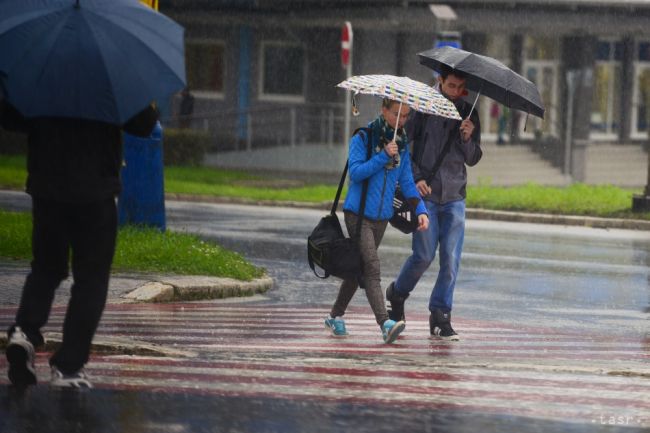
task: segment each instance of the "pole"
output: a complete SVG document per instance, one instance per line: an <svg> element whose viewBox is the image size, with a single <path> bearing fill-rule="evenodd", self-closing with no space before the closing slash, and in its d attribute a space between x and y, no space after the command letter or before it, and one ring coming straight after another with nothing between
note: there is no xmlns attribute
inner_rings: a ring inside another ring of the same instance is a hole
<svg viewBox="0 0 650 433"><path fill-rule="evenodd" d="M346 145L350 135L351 123L351 102L352 94L350 90L347 90L346 93L345 107L344 126L344 146ZM346 68L346 79L352 77L352 50L350 50L350 58L348 64Z"/></svg>
<svg viewBox="0 0 650 433"><path fill-rule="evenodd" d="M347 161L348 154L347 145L351 132L351 109L352 111L351 103L352 93L348 90L346 94L344 120L344 133L342 150L340 156L340 165L345 161ZM348 55L347 60L347 64L345 64L346 74L346 80L352 76L353 50L353 32L351 23L347 20L344 24L344 33L347 33L347 50ZM342 40L342 59L344 62L344 53L345 45Z"/></svg>
<svg viewBox="0 0 650 433"><path fill-rule="evenodd" d="M568 71L566 75L568 95L567 108L567 118L565 136L564 169L563 171L565 175L571 175L571 162L573 123L574 96L575 92L576 77L577 71Z"/></svg>

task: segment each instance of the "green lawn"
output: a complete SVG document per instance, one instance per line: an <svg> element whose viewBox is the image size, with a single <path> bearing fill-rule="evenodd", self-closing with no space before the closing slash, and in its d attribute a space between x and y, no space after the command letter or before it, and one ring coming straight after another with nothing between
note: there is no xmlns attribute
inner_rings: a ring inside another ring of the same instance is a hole
<svg viewBox="0 0 650 433"><path fill-rule="evenodd" d="M531 183L512 187L498 187L485 183L467 187L467 207L511 211L520 211L589 216L650 219L650 213L640 214L631 212L632 195L642 191L609 186L596 186L581 184L576 184L566 187L547 187ZM312 184L290 181L232 170L221 170L202 167L165 167L165 192L226 197L237 197L258 200L271 200L319 203L331 201L335 195L336 185ZM0 155L0 188L22 189L25 177L25 157L9 157Z"/></svg>
<svg viewBox="0 0 650 433"><path fill-rule="evenodd" d="M116 251L113 266L113 271L157 272L187 275L203 275L234 278L248 281L264 275L264 270L255 267L238 254L225 249L213 242L203 241L194 235L167 231L163 233L158 230L129 227L119 229ZM31 214L21 212L9 212L0 210L0 257L21 260L31 260Z"/></svg>
<svg viewBox="0 0 650 433"><path fill-rule="evenodd" d="M488 185L481 185L468 187L467 207L501 210L533 212L572 215L650 219L650 214L637 214L631 212L632 197L635 192L640 194L641 190L625 189L609 185L596 185L574 184L567 187L545 187L533 183L511 187L492 187Z"/></svg>

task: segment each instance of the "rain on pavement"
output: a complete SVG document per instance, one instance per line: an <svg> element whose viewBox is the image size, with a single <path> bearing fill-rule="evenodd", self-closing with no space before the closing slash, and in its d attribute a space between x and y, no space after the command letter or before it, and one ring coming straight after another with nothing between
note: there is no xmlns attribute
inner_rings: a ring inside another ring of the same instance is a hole
<svg viewBox="0 0 650 433"><path fill-rule="evenodd" d="M426 303L435 275L435 263L407 302L407 330L394 346L384 346L362 291L357 294L346 317L350 336L342 340L329 337L321 323L336 295L337 280L314 278L305 260L306 236L325 211L301 209L167 202L169 228L197 233L241 252L254 263L265 268L277 283L267 294L253 298L176 304L109 304L97 336L121 336L180 350L185 356L137 356L95 353L87 367L98 389L87 393L58 393L42 385L19 397L11 387L0 387L0 431L109 431L262 431L451 431L466 432L537 431L544 432L645 431L650 425L650 377L647 323L650 235L644 232L468 220L466 243L455 299L454 324L463 339L457 344L428 339ZM408 237L390 228L380 249L384 287L410 252ZM58 332L62 322L63 306L55 307L48 330ZM47 381L46 354L37 356L40 382ZM2 327L11 320L15 305L0 307ZM31 421L34 408L49 421L44 424Z"/></svg>

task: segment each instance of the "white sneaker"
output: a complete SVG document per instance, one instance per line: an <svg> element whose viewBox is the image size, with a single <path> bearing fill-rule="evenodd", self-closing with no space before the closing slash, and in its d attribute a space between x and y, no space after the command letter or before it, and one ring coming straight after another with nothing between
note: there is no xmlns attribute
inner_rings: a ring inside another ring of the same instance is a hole
<svg viewBox="0 0 650 433"><path fill-rule="evenodd" d="M35 352L34 347L27 337L22 331L20 327L15 328L9 339L6 349L6 357L9 363L8 376L12 384L16 386L36 385L37 379L34 363Z"/></svg>
<svg viewBox="0 0 650 433"><path fill-rule="evenodd" d="M73 374L64 374L55 366L51 366L51 377L50 386L57 387L84 388L93 388L93 387L88 377L83 368Z"/></svg>

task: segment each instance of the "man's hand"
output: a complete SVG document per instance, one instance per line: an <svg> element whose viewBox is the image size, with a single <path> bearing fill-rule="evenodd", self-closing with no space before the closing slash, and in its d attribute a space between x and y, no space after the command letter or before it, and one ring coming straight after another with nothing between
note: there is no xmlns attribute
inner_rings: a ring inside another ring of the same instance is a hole
<svg viewBox="0 0 650 433"><path fill-rule="evenodd" d="M468 119L466 119L461 122L460 129L461 133L461 137L463 141L468 141L470 138L474 130L474 125L472 121Z"/></svg>
<svg viewBox="0 0 650 433"><path fill-rule="evenodd" d="M432 191L429 185L428 186L425 180L421 180L417 182L416 187L422 198L423 197L430 195Z"/></svg>
<svg viewBox="0 0 650 433"><path fill-rule="evenodd" d="M398 154L398 147L395 141L390 141L392 142L387 143L384 148L385 151L391 158Z"/></svg>
<svg viewBox="0 0 650 433"><path fill-rule="evenodd" d="M418 231L423 231L428 229L429 223L429 219L427 215L425 214L421 214L419 215L418 216Z"/></svg>

